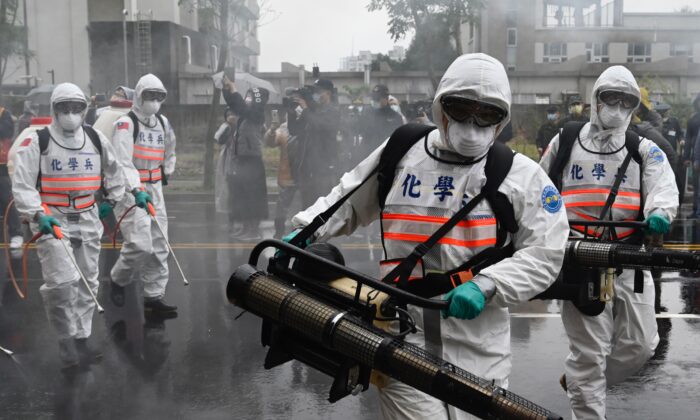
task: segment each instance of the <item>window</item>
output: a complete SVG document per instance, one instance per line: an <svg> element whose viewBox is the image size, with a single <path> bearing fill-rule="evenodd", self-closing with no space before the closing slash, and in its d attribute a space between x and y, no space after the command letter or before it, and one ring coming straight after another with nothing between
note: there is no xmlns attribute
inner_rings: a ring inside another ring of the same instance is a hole
<svg viewBox="0 0 700 420"><path fill-rule="evenodd" d="M692 62L693 58L693 54L692 45L686 44L671 44L670 53L671 56L688 56L688 61Z"/></svg>
<svg viewBox="0 0 700 420"><path fill-rule="evenodd" d="M507 31L507 44L509 47L513 47L517 46L517 29L515 28L508 28Z"/></svg>
<svg viewBox="0 0 700 420"><path fill-rule="evenodd" d="M535 97L535 104L550 104L550 95L548 94L536 94Z"/></svg>
<svg viewBox="0 0 700 420"><path fill-rule="evenodd" d="M629 43L628 46L628 52L627 63L647 63L651 62L651 43Z"/></svg>
<svg viewBox="0 0 700 420"><path fill-rule="evenodd" d="M546 2L544 10L545 15L544 18L544 27L575 27L575 6L565 6L557 4L547 4L556 2Z"/></svg>
<svg viewBox="0 0 700 420"><path fill-rule="evenodd" d="M586 50L587 62L592 63L608 63L609 61L608 44L594 43L586 43Z"/></svg>
<svg viewBox="0 0 700 420"><path fill-rule="evenodd" d="M543 62L548 63L556 63L563 62L567 61L567 43L545 43L544 46L543 58Z"/></svg>
<svg viewBox="0 0 700 420"><path fill-rule="evenodd" d="M185 63L190 64L192 64L192 57L191 38L186 35L182 35L182 40L184 51Z"/></svg>
<svg viewBox="0 0 700 420"><path fill-rule="evenodd" d="M211 45L211 50L210 48L211 54L211 59L212 69L215 70L218 68L219 52L219 47L215 45Z"/></svg>

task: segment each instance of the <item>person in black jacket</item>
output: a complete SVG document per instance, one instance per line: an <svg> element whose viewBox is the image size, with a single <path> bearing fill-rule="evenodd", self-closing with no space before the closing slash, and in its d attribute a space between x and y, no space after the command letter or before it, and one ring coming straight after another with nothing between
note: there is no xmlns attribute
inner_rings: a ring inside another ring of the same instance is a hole
<svg viewBox="0 0 700 420"><path fill-rule="evenodd" d="M232 236L241 241L257 241L261 239L259 227L260 221L268 217L268 206L265 169L262 158L262 141L265 130L264 126L265 118L264 110L270 94L266 89L258 88L249 89L244 98L236 91L235 84L229 80L225 79L224 99L231 110L238 118L235 130L232 134L223 137L228 139L228 161L226 177L229 188L229 220L231 224L239 221L242 225L242 230L231 232Z"/></svg>
<svg viewBox="0 0 700 420"><path fill-rule="evenodd" d="M546 120L540 127L537 132L536 143L540 157L541 157L549 144L549 143L559 131L559 124L560 114L559 109L554 104L546 108Z"/></svg>
<svg viewBox="0 0 700 420"><path fill-rule="evenodd" d="M389 101L390 92L387 86L379 84L373 88L371 96L371 107L364 116L362 126L361 160L365 158L385 141L393 132L397 128L403 124L403 116L391 108Z"/></svg>
<svg viewBox="0 0 700 420"><path fill-rule="evenodd" d="M315 202L317 198L326 193L338 180L338 132L340 125L340 113L333 103L334 93L334 84L328 79L317 79L313 85L312 101L302 96L298 96L293 99L298 106L288 114L288 127L290 135L296 137L296 141L300 142L301 155L295 163L297 167L295 171L304 206L309 206Z"/></svg>

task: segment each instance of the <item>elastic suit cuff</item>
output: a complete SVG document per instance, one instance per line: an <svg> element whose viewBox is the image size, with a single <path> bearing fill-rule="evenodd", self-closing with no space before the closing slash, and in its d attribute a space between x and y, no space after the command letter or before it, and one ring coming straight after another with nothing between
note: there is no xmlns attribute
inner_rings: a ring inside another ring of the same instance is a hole
<svg viewBox="0 0 700 420"><path fill-rule="evenodd" d="M496 286L495 282L488 277L482 275L478 275L473 279L471 281L476 284L484 295L488 302L495 294L496 290Z"/></svg>

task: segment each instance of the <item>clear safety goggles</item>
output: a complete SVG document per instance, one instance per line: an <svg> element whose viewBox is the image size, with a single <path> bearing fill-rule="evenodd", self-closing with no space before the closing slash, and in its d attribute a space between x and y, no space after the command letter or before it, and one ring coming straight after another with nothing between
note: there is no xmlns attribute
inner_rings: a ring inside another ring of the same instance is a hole
<svg viewBox="0 0 700 420"><path fill-rule="evenodd" d="M606 105L611 106L616 106L619 104L624 108L628 109L632 109L636 108L640 104L640 100L637 96L627 93L619 91L613 90L607 90L599 92L598 97L599 100Z"/></svg>
<svg viewBox="0 0 700 420"><path fill-rule="evenodd" d="M440 100L443 110L449 117L458 122L465 122L472 119L476 125L480 127L486 127L496 125L502 122L507 117L507 112L498 106L457 96L443 96Z"/></svg>
<svg viewBox="0 0 700 420"><path fill-rule="evenodd" d="M167 94L165 92L152 90L147 90L142 93L142 97L143 101L153 101L164 102L166 98Z"/></svg>
<svg viewBox="0 0 700 420"><path fill-rule="evenodd" d="M56 113L63 114L79 114L83 112L87 107L87 103L79 101L64 101L66 102L61 102L53 104L53 108Z"/></svg>

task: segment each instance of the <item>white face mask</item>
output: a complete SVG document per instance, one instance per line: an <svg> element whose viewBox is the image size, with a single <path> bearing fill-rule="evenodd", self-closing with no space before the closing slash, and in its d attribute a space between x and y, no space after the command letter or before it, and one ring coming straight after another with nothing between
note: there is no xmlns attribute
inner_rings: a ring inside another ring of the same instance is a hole
<svg viewBox="0 0 700 420"><path fill-rule="evenodd" d="M631 113L631 110L622 108L621 105L611 106L603 104L598 114L599 119L604 129L612 129L621 127L628 123L628 119Z"/></svg>
<svg viewBox="0 0 700 420"><path fill-rule="evenodd" d="M320 102L321 96L320 94L316 93L315 92L312 96L314 102Z"/></svg>
<svg viewBox="0 0 700 420"><path fill-rule="evenodd" d="M144 101L141 108L142 112L147 115L155 115L159 111L161 106L161 102L157 101Z"/></svg>
<svg viewBox="0 0 700 420"><path fill-rule="evenodd" d="M389 107L395 112L399 114L401 114L401 109L399 105L394 104Z"/></svg>
<svg viewBox="0 0 700 420"><path fill-rule="evenodd" d="M82 114L74 114L70 113L68 114L59 114L57 118L58 123L61 128L65 131L74 131L82 125L83 119Z"/></svg>
<svg viewBox="0 0 700 420"><path fill-rule="evenodd" d="M380 102L379 102L375 100L371 100L370 104L373 109L379 109L381 106Z"/></svg>
<svg viewBox="0 0 700 420"><path fill-rule="evenodd" d="M458 154L467 157L478 157L484 155L495 141L496 125L485 127L480 127L473 123L459 123L448 118L449 119L446 133L447 141Z"/></svg>

